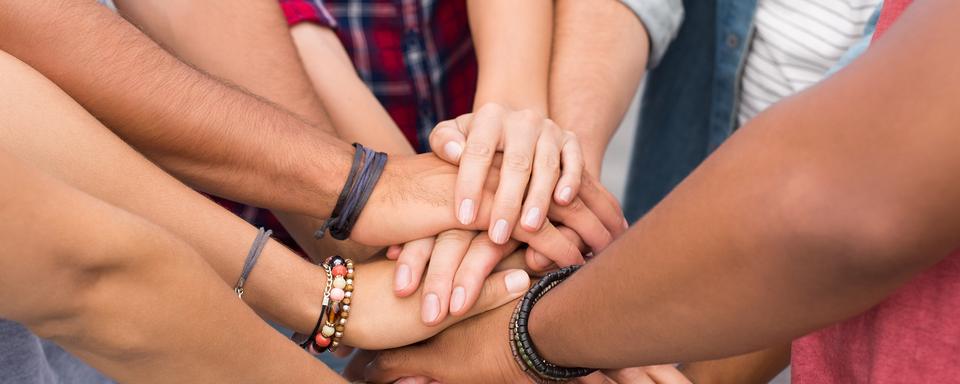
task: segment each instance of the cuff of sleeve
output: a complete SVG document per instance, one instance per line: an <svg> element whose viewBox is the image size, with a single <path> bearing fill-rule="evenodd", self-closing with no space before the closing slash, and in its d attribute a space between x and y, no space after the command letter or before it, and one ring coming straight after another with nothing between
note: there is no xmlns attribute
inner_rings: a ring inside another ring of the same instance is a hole
<svg viewBox="0 0 960 384"><path fill-rule="evenodd" d="M648 68L654 68L661 60L678 31L684 18L684 10L682 0L620 0L632 10L644 25L650 40L650 53L648 61Z"/></svg>
<svg viewBox="0 0 960 384"><path fill-rule="evenodd" d="M336 28L336 22L330 13L323 4L323 0L278 0L283 11L289 26L304 22L311 22L325 27Z"/></svg>

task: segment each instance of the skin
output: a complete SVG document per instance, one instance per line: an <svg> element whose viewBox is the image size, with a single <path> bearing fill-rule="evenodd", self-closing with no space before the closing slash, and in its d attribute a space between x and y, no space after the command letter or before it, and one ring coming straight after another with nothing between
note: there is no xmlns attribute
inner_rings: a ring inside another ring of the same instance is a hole
<svg viewBox="0 0 960 384"><path fill-rule="evenodd" d="M960 190L955 174L960 165L955 128L960 116L954 102L960 97L960 74L954 40L960 33L960 3L943 0L916 1L900 20L858 61L822 83L781 102L740 129L659 205L581 271L547 294L533 309L529 324L532 339L545 359L561 365L609 368L722 358L783 343L817 328L848 318L874 305L915 274L937 263L960 243L960 219L955 216ZM465 381L510 382L520 377L505 341L509 309L499 309L455 327L428 344L386 354L372 364L369 373L377 381L417 373L443 381L455 374L443 366L453 359L474 369ZM568 347L587 338L594 347L587 351Z"/></svg>
<svg viewBox="0 0 960 384"><path fill-rule="evenodd" d="M356 138L344 134L356 127L338 126L321 103L311 84L297 54L297 49L287 31L287 24L276 2L272 0L254 0L237 3L216 0L201 2L175 0L171 1L116 1L119 13L180 59L212 75L235 84L276 104L304 119L312 128L348 141ZM365 259L377 252L377 248L363 246L351 241L338 241L329 236L317 241L312 234L323 222L317 218L274 209L274 214L306 253L316 260L321 260L330 254L337 254L356 259ZM379 149L381 142L376 140L363 141L364 144ZM399 152L407 155L414 152Z"/></svg>
<svg viewBox="0 0 960 384"><path fill-rule="evenodd" d="M723 384L750 383L763 384L768 383L772 380L790 364L790 343L780 346L729 358L697 362L683 365L680 370L696 384Z"/></svg>
<svg viewBox="0 0 960 384"><path fill-rule="evenodd" d="M303 352L258 318L254 312L237 300L233 293L192 248L171 233L127 211L99 200L47 175L6 153L0 153L0 174L18 187L0 189L0 211L6 219L0 224L0 236L8 248L0 257L0 316L25 324L35 334L53 341L107 375L122 382L209 382L224 381L243 383L320 380L337 384L346 381ZM196 315L188 322L182 321L184 312Z"/></svg>
<svg viewBox="0 0 960 384"><path fill-rule="evenodd" d="M198 252L223 282L232 286L238 277L255 232L253 227L171 177L123 142L45 78L14 58L0 52L0 72L9 78L0 94L0 148L85 193L145 219L177 236ZM267 245L246 284L243 301L267 317L293 330L308 334L315 324L325 284L325 272L272 240ZM415 298L400 299L388 294L392 281L393 262L358 264L350 329L344 340L345 344L370 348L386 348L404 345L427 338L459 319L452 319L436 327L427 327L418 321L417 310L419 303ZM482 297L472 314L501 305L522 293L528 281L523 271L505 270L485 280ZM51 109L58 110L56 114L43 113ZM157 307L156 312L167 311L166 307Z"/></svg>
<svg viewBox="0 0 960 384"><path fill-rule="evenodd" d="M114 14L94 2L60 3L52 2L32 6L11 0L0 9L0 47L40 71L147 157L193 187L248 204L320 218L328 216L349 167L352 149L297 117L244 92L217 81L180 62ZM456 167L444 168L440 162L424 157L394 157L386 168L353 233L353 240L371 245L386 245L421 238L452 228L462 228L451 213ZM574 245L549 246L565 240L554 228L546 226L537 234L514 232L517 240L544 245L544 253L576 254ZM423 223L384 221L376 218L396 214L423 219ZM491 200L480 201L480 212L489 215ZM482 215L472 228L487 227L488 217ZM437 187L425 192L420 182L434 182ZM72 21L47 25L39 21L62 19ZM39 42L49 49L34 49ZM453 170L453 178L442 176Z"/></svg>

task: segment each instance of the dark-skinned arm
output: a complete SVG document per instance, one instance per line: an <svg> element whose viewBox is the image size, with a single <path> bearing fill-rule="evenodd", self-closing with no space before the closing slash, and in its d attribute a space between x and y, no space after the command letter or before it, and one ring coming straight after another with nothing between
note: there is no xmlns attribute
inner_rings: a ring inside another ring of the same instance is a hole
<svg viewBox="0 0 960 384"><path fill-rule="evenodd" d="M960 183L955 176L960 166L956 128L960 119L960 70L955 42L960 33L960 3L944 0L916 1L896 25L857 62L820 84L778 104L739 130L660 204L592 262L549 293L532 310L529 327L533 341L545 359L560 365L612 368L715 359L779 345L811 331L855 315L873 306L911 277L941 260L960 243ZM451 334L473 342L476 359L512 359L505 338L510 310L503 310L451 329ZM387 377L392 373L422 373L446 382L446 371L429 364L407 364L401 372L391 364L420 360L415 356L403 355L374 364L371 370ZM450 337L415 350L454 356L458 343ZM522 374L513 362L493 365L514 372L503 375ZM588 339L590 349L575 348ZM477 345L476 339L500 345Z"/></svg>

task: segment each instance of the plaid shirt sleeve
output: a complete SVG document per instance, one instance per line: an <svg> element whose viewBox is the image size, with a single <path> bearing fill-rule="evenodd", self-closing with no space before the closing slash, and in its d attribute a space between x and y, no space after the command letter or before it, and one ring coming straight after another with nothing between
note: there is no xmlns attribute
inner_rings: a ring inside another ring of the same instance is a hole
<svg viewBox="0 0 960 384"><path fill-rule="evenodd" d="M336 28L336 21L324 5L322 0L278 0L283 11L287 21L290 26L303 22L312 22L327 27Z"/></svg>

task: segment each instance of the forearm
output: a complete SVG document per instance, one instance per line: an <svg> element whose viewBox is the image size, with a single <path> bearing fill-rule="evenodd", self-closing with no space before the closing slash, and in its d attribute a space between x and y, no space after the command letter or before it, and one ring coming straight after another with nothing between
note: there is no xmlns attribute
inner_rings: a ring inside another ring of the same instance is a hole
<svg viewBox="0 0 960 384"><path fill-rule="evenodd" d="M675 361L697 361L733 355L781 343L869 308L914 274L937 262L959 243L960 221L954 214L960 191L954 172L960 164L956 149L955 127L960 118L954 103L960 96L960 83L955 64L960 55L953 47L959 31L960 3L933 0L914 4L897 25L860 60L823 83L781 103L743 127L634 228L591 263L547 295L531 314L532 338L548 360L571 366L620 367ZM587 338L596 347L588 355L568 348ZM590 327L565 319L590 319Z"/></svg>
<svg viewBox="0 0 960 384"><path fill-rule="evenodd" d="M361 142L365 145L392 154L414 154L414 150L387 112L359 77L347 53L333 31L312 23L299 23L291 28L290 31L313 87L329 112L330 117L344 141L353 142Z"/></svg>
<svg viewBox="0 0 960 384"><path fill-rule="evenodd" d="M546 116L548 111L547 98L547 87L551 50L553 19L553 4L550 0L512 1L468 0L469 19L479 67L477 90L474 103L475 109L489 102L495 102L513 109L531 109Z"/></svg>
<svg viewBox="0 0 960 384"><path fill-rule="evenodd" d="M32 170L1 155L0 170L19 187L0 191L5 203L0 208L6 218L0 227L4 242L13 246L0 257L4 277L0 281L0 316L23 323L39 336L48 338L111 377L121 382L233 382L306 381L343 382L337 375L301 351L258 318L240 302L189 246L152 224ZM64 207L69 207L73 215L63 215Z"/></svg>
<svg viewBox="0 0 960 384"><path fill-rule="evenodd" d="M56 2L37 4L6 1L0 14L0 48L16 56L47 76L113 129L116 133L160 165L199 189L254 205L326 217L330 212L348 169L352 151L346 144L313 128L297 117L234 88L224 85L178 61L129 24L94 2L63 4ZM42 23L35 20L57 20L51 23Z"/></svg>
<svg viewBox="0 0 960 384"><path fill-rule="evenodd" d="M193 191L164 172L127 145L41 76L7 55L0 53L0 72L11 76L0 95L0 149L28 162L51 175L88 194L146 219L164 228L190 244L213 268L224 282L233 285L240 275L245 256L255 236L254 228L205 197ZM316 319L325 282L323 271L277 243L269 242L249 279L243 299L260 313L291 328L310 330ZM57 114L39 114L33 106L55 109Z"/></svg>
<svg viewBox="0 0 960 384"><path fill-rule="evenodd" d="M230 82L275 103L283 108L304 118L315 127L330 134L336 134L308 79L287 29L287 24L276 0L250 0L239 3L231 1L215 0L199 2L186 0L115 0L120 14L137 26L181 59L212 75Z"/></svg>
<svg viewBox="0 0 960 384"><path fill-rule="evenodd" d="M723 359L697 362L681 365L680 370L692 382L698 384L766 384L772 380L790 364L790 344L784 345L747 354Z"/></svg>
<svg viewBox="0 0 960 384"><path fill-rule="evenodd" d="M630 10L618 0L606 0L585 2L578 0L557 0L555 4L556 20L549 85L550 91L549 97L551 117L561 127L576 133L584 153L587 168L593 175L599 175L606 148L632 101L647 64L649 49L649 42L644 26Z"/></svg>

